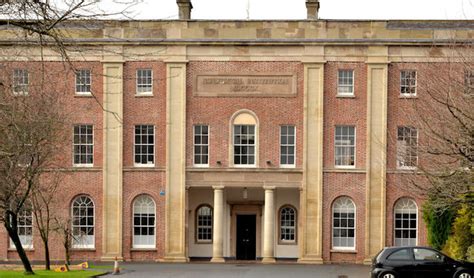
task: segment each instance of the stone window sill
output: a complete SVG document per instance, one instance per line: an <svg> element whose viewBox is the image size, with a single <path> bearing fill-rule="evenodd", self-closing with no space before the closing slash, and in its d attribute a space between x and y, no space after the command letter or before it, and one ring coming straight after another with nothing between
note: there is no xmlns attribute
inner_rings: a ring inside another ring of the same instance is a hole
<svg viewBox="0 0 474 278"><path fill-rule="evenodd" d="M347 98L351 99L352 98L356 98L355 95L336 95L336 98Z"/></svg>
<svg viewBox="0 0 474 278"><path fill-rule="evenodd" d="M359 253L355 250L351 250L337 249L336 249L331 249L330 252L333 253L343 253L356 254Z"/></svg>
<svg viewBox="0 0 474 278"><path fill-rule="evenodd" d="M157 251L157 248L131 248L131 251L134 252L144 252Z"/></svg>

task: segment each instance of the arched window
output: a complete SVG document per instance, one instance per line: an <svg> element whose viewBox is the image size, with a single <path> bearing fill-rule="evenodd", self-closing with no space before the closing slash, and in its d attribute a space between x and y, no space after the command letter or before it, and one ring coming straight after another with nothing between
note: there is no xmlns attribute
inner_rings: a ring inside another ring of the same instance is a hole
<svg viewBox="0 0 474 278"><path fill-rule="evenodd" d="M233 118L232 123L233 160L233 165L237 167L252 167L256 166L257 156L257 121L255 116L249 111L247 112L240 112L236 114Z"/></svg>
<svg viewBox="0 0 474 278"><path fill-rule="evenodd" d="M94 238L94 204L91 199L87 196L82 195L75 198L72 204L72 246L75 248L94 248L95 241Z"/></svg>
<svg viewBox="0 0 474 278"><path fill-rule="evenodd" d="M155 221L155 204L152 198L146 195L142 195L137 197L133 203L133 248L155 248L155 243L156 236L155 229L156 226Z"/></svg>
<svg viewBox="0 0 474 278"><path fill-rule="evenodd" d="M18 213L17 218L17 230L20 241L24 249L33 249L33 237L32 233L33 229L33 218L31 204L25 203L23 209ZM10 238L10 248L16 248L12 240Z"/></svg>
<svg viewBox="0 0 474 278"><path fill-rule="evenodd" d="M355 206L353 202L350 198L346 197L339 197L333 204L333 228L332 245L334 249L347 249L351 250L355 249Z"/></svg>
<svg viewBox="0 0 474 278"><path fill-rule="evenodd" d="M280 210L279 218L280 220L279 224L280 226L280 243L295 243L296 241L297 214L296 209L288 205L284 205Z"/></svg>
<svg viewBox="0 0 474 278"><path fill-rule="evenodd" d="M213 209L208 205L202 205L197 208L196 213L196 241L201 243L205 243L212 242L213 224Z"/></svg>
<svg viewBox="0 0 474 278"><path fill-rule="evenodd" d="M417 221L418 211L416 203L412 200L408 198L400 198L396 203L394 207L394 246L411 246L417 244Z"/></svg>

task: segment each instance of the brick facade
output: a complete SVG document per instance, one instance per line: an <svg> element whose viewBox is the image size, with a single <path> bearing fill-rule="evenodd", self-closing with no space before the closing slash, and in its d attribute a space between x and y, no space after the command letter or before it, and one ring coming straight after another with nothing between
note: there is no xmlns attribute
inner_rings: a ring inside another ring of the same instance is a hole
<svg viewBox="0 0 474 278"><path fill-rule="evenodd" d="M362 263L370 257L367 220L370 197L369 156L370 140L369 131L371 116L368 105L373 82L368 63L373 57L386 59L372 62L387 65L386 79L380 82L387 91L386 124L387 145L381 147L387 160L379 162L386 168L380 185L384 193L382 202L385 215L385 232L382 236L384 246L394 245L394 206L400 198L406 197L415 201L418 208L418 245L427 245L426 227L422 219L423 192L411 189L409 172L397 168L397 126L417 126L415 104L423 103L428 74L438 65L428 63L424 53L409 49L419 56L404 58L398 46L387 45L379 46L386 52L373 54L373 38L359 38L351 33L351 37L367 40L360 44L336 36L331 32L325 33L326 38L338 42L308 42L303 35L323 27L301 22L258 22L244 23L189 22L189 29L173 24L169 36L178 30L184 42L169 41L128 45L116 63L123 66L123 77L116 77L123 92L121 128L122 158L119 170L122 174L121 211L115 212L122 220L120 257L128 261L153 261L180 258L180 254L168 254L172 248L204 258L213 257L213 242L196 244L196 208L207 203L215 210L213 202L216 190L223 190L224 258L236 257L236 216L243 211L260 212L257 230L262 236L258 241L256 256L260 259L268 251L263 229L268 220L264 214L266 193L271 191L275 199L275 258L298 259L308 247L302 240L306 226L317 227L312 221L321 221L321 254L315 254L325 263ZM92 55L84 61L74 61L70 66L60 62L16 61L10 56L0 69L0 77L7 83L11 83L12 69L23 68L29 69L31 94L41 85L40 73L45 72L46 87L57 93L70 119L68 135L57 160L63 174L55 211L64 216L70 215L72 202L77 196L86 195L94 201L94 248L72 251L72 260L102 260L107 242L103 237L105 189L105 129L112 128L104 119L104 97L109 77L104 75L104 60ZM220 76L257 75L294 75L296 94L283 96L277 94L229 95L197 96L197 76L204 74ZM248 111L257 118L257 167L244 168L234 167L232 161L232 117L240 111ZM151 196L155 205L155 248L143 249L133 248L133 202L141 195ZM342 196L351 198L355 206L355 248L351 250L333 249L333 203ZM92 167L74 167L72 157L73 127L76 123L94 125L94 162ZM339 125L355 126L355 167L335 167L335 128ZM154 125L154 165L147 167L134 165L134 125ZM322 159L322 170L315 176L307 177L307 146L315 143L314 137L305 139L307 123L320 121L323 133L321 153L314 156ZM306 94L311 93L307 65L322 65L321 84L323 118L319 119L309 112ZM193 126L198 124L209 125L209 168L193 166ZM280 168L280 125L294 125L296 129L295 168ZM298 226L295 241L288 244L279 240L279 210L284 205L296 208ZM303 212L308 201L304 195L308 179L322 179L321 198L316 201L322 210L320 219L304 219ZM76 69L90 69L92 73L92 96L75 95L75 78L71 65ZM417 97L400 97L400 70L417 70ZM153 95L136 95L136 69L151 69L153 73ZM337 94L338 70L354 70L354 96L343 96ZM3 226L0 230L0 260L18 261L17 253L9 247L8 236ZM185 173L172 172L169 159L171 147L182 147L185 154L180 159ZM185 194L174 200L167 199L173 186L167 179L169 173L179 175ZM168 222L184 224L182 243L168 242ZM52 261L65 259L60 236L53 233L50 240ZM43 260L42 243L34 227L34 249L26 251L32 260ZM185 132L184 142L168 142L170 126L180 126ZM260 36L266 25L266 38L272 43L253 45L255 38L246 34L252 30ZM170 65L184 65L185 75L170 77ZM339 28L340 33L347 32L347 22L331 22L328 28ZM183 103L169 94L180 87L184 97ZM184 219L174 219L172 212L179 209L183 202ZM185 121L175 123L173 115L183 109ZM360 31L370 28L362 22L349 25ZM194 35L200 32L211 42L200 41ZM428 140L419 134L419 143ZM418 37L425 38L426 34L413 33ZM393 33L384 25L387 36ZM157 44L165 50L156 52Z"/></svg>

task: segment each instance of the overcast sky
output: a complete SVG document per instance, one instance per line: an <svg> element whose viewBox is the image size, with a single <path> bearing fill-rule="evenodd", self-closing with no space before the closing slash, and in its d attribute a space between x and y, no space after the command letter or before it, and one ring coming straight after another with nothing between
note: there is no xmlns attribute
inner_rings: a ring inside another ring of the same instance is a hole
<svg viewBox="0 0 474 278"><path fill-rule="evenodd" d="M474 0L320 0L321 9L319 13L321 19L470 19L474 19ZM305 0L192 0L194 8L192 12L192 19L248 19L293 19L306 19ZM134 19L175 19L179 16L176 0L134 0L139 3L133 8ZM112 0L118 2L122 0Z"/></svg>

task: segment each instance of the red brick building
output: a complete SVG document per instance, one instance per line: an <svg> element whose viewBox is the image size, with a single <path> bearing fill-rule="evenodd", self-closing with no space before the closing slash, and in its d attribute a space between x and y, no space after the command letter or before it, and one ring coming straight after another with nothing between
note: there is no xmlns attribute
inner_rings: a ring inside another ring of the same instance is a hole
<svg viewBox="0 0 474 278"><path fill-rule="evenodd" d="M426 245L426 230L421 215L422 195L411 190L404 177L419 164L416 148L422 139L411 117L405 116L412 102L422 101L426 70L444 61L450 41L473 41L473 21L344 21L318 20L314 1L308 1L308 21L189 21L188 2L180 3L182 19L173 21L108 21L84 22L84 29L66 25L71 44L83 49L80 55L71 54L76 71L64 71L57 55L48 55L46 64L52 85L61 92L72 120L70 140L63 158L64 178L59 213L71 217L74 237L72 259L109 260L186 261L190 259L211 259L214 263L230 259L274 261L280 259L293 259L303 263L366 262L385 245ZM1 40L4 79L10 78L15 88L26 86L33 92L38 61L31 54L35 47L12 46L13 40ZM43 256L41 240L30 217L26 212L20 234L30 259L41 260ZM0 260L16 260L17 256L4 229L0 229ZM63 258L64 251L57 235L53 235L51 250L53 260Z"/></svg>

